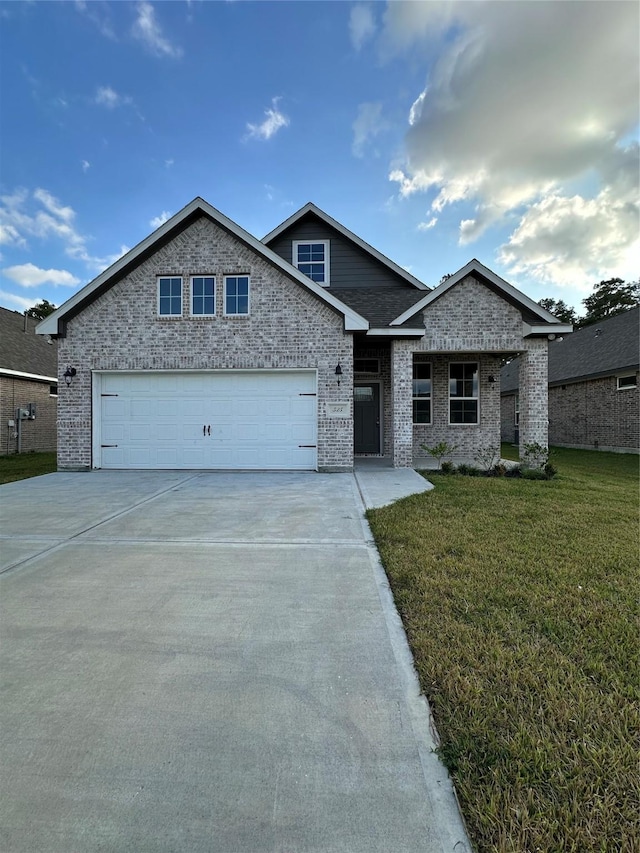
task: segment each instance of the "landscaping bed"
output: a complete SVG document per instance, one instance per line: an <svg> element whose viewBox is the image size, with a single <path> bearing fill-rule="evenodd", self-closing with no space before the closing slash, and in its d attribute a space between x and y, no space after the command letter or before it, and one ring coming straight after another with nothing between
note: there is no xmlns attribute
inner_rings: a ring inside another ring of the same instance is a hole
<svg viewBox="0 0 640 853"><path fill-rule="evenodd" d="M367 514L414 654L423 691L429 699L442 742L440 752L452 775L472 840L478 851L602 851L639 849L637 752L638 748L638 460L638 456L555 449L552 457L559 474L548 481L425 474L437 488Z"/></svg>

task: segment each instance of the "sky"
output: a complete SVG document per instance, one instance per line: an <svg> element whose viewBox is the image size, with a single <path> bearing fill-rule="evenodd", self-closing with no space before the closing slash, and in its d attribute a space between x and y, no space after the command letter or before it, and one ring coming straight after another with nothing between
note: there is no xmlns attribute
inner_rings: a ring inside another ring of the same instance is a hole
<svg viewBox="0 0 640 853"><path fill-rule="evenodd" d="M632 0L514 0L498 2L200 2L111 2L80 0L73 2L0 2L0 306L22 311L45 298L58 306L198 195L260 239L309 200L431 287L475 257L532 298L562 299L584 314L581 302L602 278L639 278L639 4Z"/></svg>

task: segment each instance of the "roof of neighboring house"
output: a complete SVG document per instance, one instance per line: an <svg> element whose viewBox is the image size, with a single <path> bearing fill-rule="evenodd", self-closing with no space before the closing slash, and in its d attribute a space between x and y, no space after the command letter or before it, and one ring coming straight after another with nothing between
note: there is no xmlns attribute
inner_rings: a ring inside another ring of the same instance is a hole
<svg viewBox="0 0 640 853"><path fill-rule="evenodd" d="M268 244L310 213L314 215L365 251L395 273L405 279L408 283L422 292L430 290L430 288L406 270L391 260L312 203L308 202L301 208L265 236L261 242Z"/></svg>
<svg viewBox="0 0 640 853"><path fill-rule="evenodd" d="M33 377L39 376L52 380L57 376L57 345L36 334L35 329L38 321L19 312L0 307L0 372L10 372L14 374L28 374Z"/></svg>
<svg viewBox="0 0 640 853"><path fill-rule="evenodd" d="M640 308L634 308L613 317L585 327L564 338L549 343L549 386L615 374L625 370L637 370L640 366ZM507 393L518 389L519 358L503 367L501 374L501 392Z"/></svg>
<svg viewBox="0 0 640 853"><path fill-rule="evenodd" d="M368 322L335 296L327 289L317 284L203 199L197 197L68 300L38 325L37 334L64 335L65 322L78 314L96 299L199 218L205 216L253 250L271 264L344 316L345 330L367 330Z"/></svg>

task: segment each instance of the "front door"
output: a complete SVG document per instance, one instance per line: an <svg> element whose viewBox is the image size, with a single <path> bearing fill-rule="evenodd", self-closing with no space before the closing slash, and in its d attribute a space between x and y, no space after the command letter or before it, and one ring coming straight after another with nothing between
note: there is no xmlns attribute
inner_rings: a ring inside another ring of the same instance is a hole
<svg viewBox="0 0 640 853"><path fill-rule="evenodd" d="M380 454L380 387L378 383L359 383L354 385L354 453L359 454Z"/></svg>

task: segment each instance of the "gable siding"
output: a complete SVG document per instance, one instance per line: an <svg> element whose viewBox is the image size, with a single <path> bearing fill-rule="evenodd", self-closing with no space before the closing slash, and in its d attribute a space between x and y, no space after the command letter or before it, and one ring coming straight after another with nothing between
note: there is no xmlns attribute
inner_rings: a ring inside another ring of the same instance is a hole
<svg viewBox="0 0 640 853"><path fill-rule="evenodd" d="M80 468L91 465L91 418L92 370L318 369L318 466L323 469L346 468L352 465L353 431L351 414L345 419L328 418L327 403L349 399L352 379L352 335L343 331L343 317L230 234L206 218L199 219L68 322L66 337L59 342L60 367L70 364L78 370L71 387L59 384L59 467ZM249 317L223 316L223 275L244 274L251 276ZM190 317L189 275L216 275L216 318ZM157 313L157 275L183 276L183 317L159 317ZM341 388L335 381L335 365L340 362L343 372Z"/></svg>
<svg viewBox="0 0 640 853"><path fill-rule="evenodd" d="M292 243L296 240L330 240L330 289L350 288L407 287L407 282L330 226L320 220L308 216L292 226L267 245L288 262L292 264Z"/></svg>

